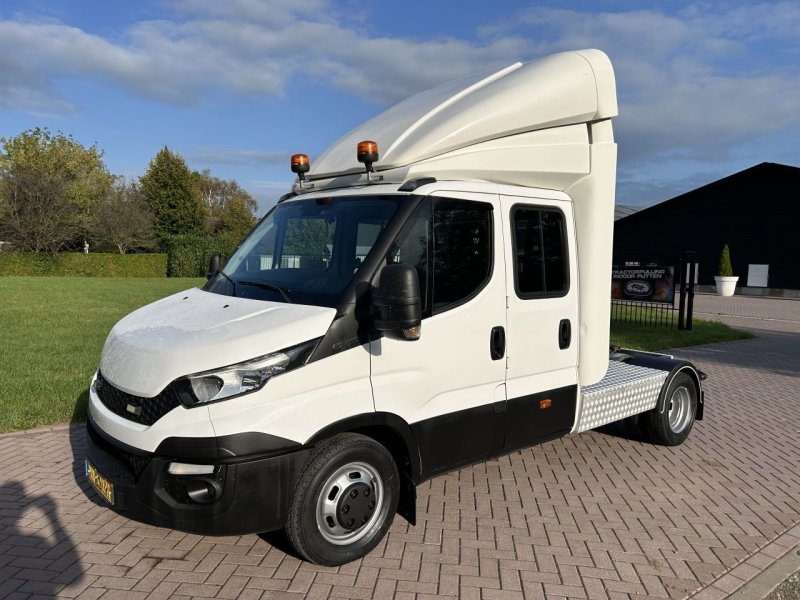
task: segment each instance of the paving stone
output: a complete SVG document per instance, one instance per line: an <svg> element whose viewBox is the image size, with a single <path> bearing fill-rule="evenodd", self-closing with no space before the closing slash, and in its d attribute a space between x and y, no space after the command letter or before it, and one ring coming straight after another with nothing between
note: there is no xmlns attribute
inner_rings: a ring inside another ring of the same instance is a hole
<svg viewBox="0 0 800 600"><path fill-rule="evenodd" d="M675 448L657 447L619 427L567 437L438 477L419 486L417 527L396 517L387 537L367 558L339 568L316 567L286 554L259 536L204 537L138 523L105 508L83 480L84 427L55 427L0 436L0 595L9 598L37 595L88 598L177 598L183 596L231 598L435 598L573 598L605 600L636 597L719 599L768 566L800 541L800 428L797 415L800 404L800 301L697 295L694 314L754 331L756 339L674 350L706 372L706 419L697 423L687 443Z"/></svg>

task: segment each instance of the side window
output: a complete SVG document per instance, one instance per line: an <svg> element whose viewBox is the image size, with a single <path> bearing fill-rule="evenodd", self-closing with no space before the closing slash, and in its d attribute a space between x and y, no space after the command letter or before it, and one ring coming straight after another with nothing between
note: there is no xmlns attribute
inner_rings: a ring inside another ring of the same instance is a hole
<svg viewBox="0 0 800 600"><path fill-rule="evenodd" d="M515 207L512 211L515 285L517 295L522 299L565 295L569 288L568 258L564 214L556 209L543 208Z"/></svg>
<svg viewBox="0 0 800 600"><path fill-rule="evenodd" d="M436 199L433 212L433 241L434 251L432 308L435 313L454 305L459 304L467 300L483 288L490 278L492 269L492 205L487 203L447 199Z"/></svg>
<svg viewBox="0 0 800 600"><path fill-rule="evenodd" d="M431 316L430 299L432 273L430 266L430 260L432 240L431 223L431 205L430 198L425 198L411 216L392 247L387 258L387 263L404 263L415 267L419 280L422 303L422 313L423 317Z"/></svg>
<svg viewBox="0 0 800 600"><path fill-rule="evenodd" d="M356 244L354 250L355 254L352 265L355 271L361 266L386 225L386 221L359 221L356 226Z"/></svg>
<svg viewBox="0 0 800 600"><path fill-rule="evenodd" d="M424 317L446 310L468 300L485 286L491 276L493 260L492 249L492 205L487 203L437 198L425 198L410 218L387 257L388 262L405 263L415 267L419 277Z"/></svg>

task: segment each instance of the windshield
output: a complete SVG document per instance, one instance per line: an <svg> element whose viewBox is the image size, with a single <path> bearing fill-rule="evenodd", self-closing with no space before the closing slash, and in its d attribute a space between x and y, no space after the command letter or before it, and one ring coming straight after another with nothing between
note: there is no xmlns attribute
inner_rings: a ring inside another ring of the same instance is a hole
<svg viewBox="0 0 800 600"><path fill-rule="evenodd" d="M211 281L206 289L215 293L256 299L334 307L393 215L403 196L359 196L323 198L290 201L278 205L251 234L228 261L220 273Z"/></svg>

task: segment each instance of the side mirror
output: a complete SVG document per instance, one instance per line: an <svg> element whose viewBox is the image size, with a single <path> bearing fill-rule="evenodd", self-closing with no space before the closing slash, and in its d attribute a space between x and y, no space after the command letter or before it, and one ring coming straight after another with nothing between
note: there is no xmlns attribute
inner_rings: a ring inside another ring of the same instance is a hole
<svg viewBox="0 0 800 600"><path fill-rule="evenodd" d="M400 339L411 340L419 340L421 329L421 297L418 276L416 269L410 265L400 264L390 264L385 266L381 272L379 286L372 291L373 321L375 329L395 336Z"/></svg>
<svg viewBox="0 0 800 600"><path fill-rule="evenodd" d="M209 267L206 276L209 280L216 275L216 273L220 270L221 264L221 255L218 253L211 256L209 263Z"/></svg>

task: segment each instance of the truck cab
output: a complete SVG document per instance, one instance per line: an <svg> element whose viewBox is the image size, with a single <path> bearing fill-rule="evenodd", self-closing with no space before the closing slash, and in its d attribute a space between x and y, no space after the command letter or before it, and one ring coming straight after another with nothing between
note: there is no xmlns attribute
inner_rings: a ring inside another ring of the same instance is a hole
<svg viewBox="0 0 800 600"><path fill-rule="evenodd" d="M561 436L639 414L655 441L671 446L683 441L702 412L701 374L689 363L664 356L621 351L609 357L610 283L616 149L610 121L617 111L612 68L605 54L587 49L464 79L408 99L343 137L312 165L303 154L291 159L298 182L224 263L213 262L207 285L162 299L123 318L109 333L90 392L86 472L91 483L116 510L159 525L210 535L284 530L299 556L333 566L364 555L381 540L396 513L415 523L415 485L437 474Z"/></svg>

